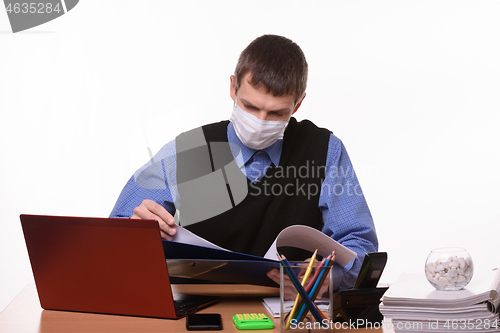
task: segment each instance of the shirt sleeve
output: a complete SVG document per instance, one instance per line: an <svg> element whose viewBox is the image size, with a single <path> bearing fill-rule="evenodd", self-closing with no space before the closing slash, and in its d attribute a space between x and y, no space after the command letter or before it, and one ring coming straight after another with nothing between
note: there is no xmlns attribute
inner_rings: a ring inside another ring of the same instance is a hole
<svg viewBox="0 0 500 333"><path fill-rule="evenodd" d="M177 191L176 186L176 166L175 139L165 145L151 160L138 170L134 174L128 181L120 194L114 207L109 217L130 218L133 214L134 208L140 205L143 200L149 199L163 206L170 214L174 215L176 210L175 200Z"/></svg>
<svg viewBox="0 0 500 333"><path fill-rule="evenodd" d="M319 207L322 213L324 225L321 231L357 253L357 257L343 268L339 265L334 265L334 290L351 288L355 282L365 253L378 251L378 241L372 217L351 162L343 143L333 133L330 137L325 172L325 177L319 199Z"/></svg>

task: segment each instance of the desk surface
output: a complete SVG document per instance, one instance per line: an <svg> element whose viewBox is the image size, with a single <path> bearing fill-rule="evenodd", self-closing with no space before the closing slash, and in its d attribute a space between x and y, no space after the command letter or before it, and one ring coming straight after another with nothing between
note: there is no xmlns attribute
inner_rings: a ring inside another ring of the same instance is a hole
<svg viewBox="0 0 500 333"><path fill-rule="evenodd" d="M27 285L21 292L0 314L0 333L23 333L102 332L142 332L162 332L186 332L185 319L173 320L125 316L96 314L60 311L43 310L40 306L34 285ZM273 288L265 289L256 289L245 285L247 296L243 297L231 296L231 290L225 286L221 302L200 311L200 313L208 313L213 312L222 314L223 320L223 331L230 332L245 332L236 329L232 322L232 315L238 313L267 313L262 303L262 297L277 293ZM181 286L174 286L174 290L180 292L193 291L197 290L201 293L221 294L221 286L192 286L185 285ZM248 331L251 332L279 332L279 321L276 317L274 330ZM366 329L350 330L346 329L341 332L363 332L372 330Z"/></svg>

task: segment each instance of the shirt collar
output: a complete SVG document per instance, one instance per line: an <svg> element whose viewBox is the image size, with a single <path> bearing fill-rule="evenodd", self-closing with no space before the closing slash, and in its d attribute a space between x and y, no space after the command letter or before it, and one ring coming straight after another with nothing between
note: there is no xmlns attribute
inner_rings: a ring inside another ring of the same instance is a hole
<svg viewBox="0 0 500 333"><path fill-rule="evenodd" d="M259 150L255 150L244 145L238 137L234 129L232 122L229 122L227 130L228 142L236 144L240 148L243 160L243 164L246 164L253 154ZM278 166L282 151L283 139L280 139L270 146L262 150L266 152L270 158L272 163L276 166ZM233 156L235 155L233 151Z"/></svg>

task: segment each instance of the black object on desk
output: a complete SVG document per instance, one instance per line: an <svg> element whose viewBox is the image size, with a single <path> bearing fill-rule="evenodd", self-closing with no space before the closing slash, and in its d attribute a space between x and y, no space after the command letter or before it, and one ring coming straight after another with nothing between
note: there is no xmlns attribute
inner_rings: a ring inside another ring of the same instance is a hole
<svg viewBox="0 0 500 333"><path fill-rule="evenodd" d="M222 319L220 314L216 313L205 313L199 314L195 313L191 313L186 316L186 326L187 330L222 330Z"/></svg>
<svg viewBox="0 0 500 333"><path fill-rule="evenodd" d="M376 287L387 261L387 252L372 252L365 255L358 277L352 289L342 290L333 295L333 315L334 321L356 322L358 327L367 326L368 323L382 322L383 317L379 310L379 306L382 296L388 288L386 287L378 288Z"/></svg>

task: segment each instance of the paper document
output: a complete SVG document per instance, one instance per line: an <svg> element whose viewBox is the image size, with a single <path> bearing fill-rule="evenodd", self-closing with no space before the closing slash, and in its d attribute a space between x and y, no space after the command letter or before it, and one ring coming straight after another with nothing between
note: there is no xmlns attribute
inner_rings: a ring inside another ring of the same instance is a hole
<svg viewBox="0 0 500 333"><path fill-rule="evenodd" d="M275 318L280 317L281 312L280 297L267 297L263 299L263 304L271 315ZM321 311L327 312L329 307L329 303L324 301L315 301L316 304ZM284 301L285 312L289 312L292 308L295 300Z"/></svg>
<svg viewBox="0 0 500 333"><path fill-rule="evenodd" d="M210 242L203 238L198 236L190 231L186 229L181 226L176 225L177 232L175 236L174 241L179 243L195 245L204 247L209 248L222 250L227 251L230 250L225 249Z"/></svg>
<svg viewBox="0 0 500 333"><path fill-rule="evenodd" d="M355 252L342 245L320 231L311 227L302 225L293 225L282 230L263 258L276 259L277 247L286 246L290 246L303 249L308 251L313 252L317 249L319 254L324 258L336 250L335 262L343 266L347 265L351 261L358 255Z"/></svg>
<svg viewBox="0 0 500 333"><path fill-rule="evenodd" d="M264 257L231 251L216 245L180 226L177 226L177 233L173 241L163 240L163 248L168 267L170 277L211 281L269 286L276 287L276 283L266 275L270 269L279 269L280 265L276 255L278 246L289 246L303 249L312 253L317 249L319 255L325 257L336 249L336 262L343 267L355 258L357 254L321 232L311 227L299 225L294 225L284 229L277 237Z"/></svg>
<svg viewBox="0 0 500 333"><path fill-rule="evenodd" d="M277 261L276 255L278 247L285 246L289 246L303 249L308 251L313 252L317 249L320 256L325 257L335 250L336 252L335 262L344 267L358 255L355 252L342 245L320 231L311 227L302 225L292 225L282 230L273 243L263 258L271 260ZM199 246L203 247L231 252L231 251L218 246L191 232L181 226L177 226L177 233L174 239L174 242Z"/></svg>

